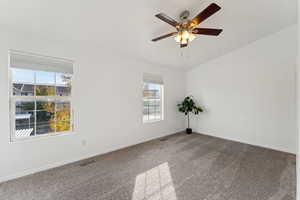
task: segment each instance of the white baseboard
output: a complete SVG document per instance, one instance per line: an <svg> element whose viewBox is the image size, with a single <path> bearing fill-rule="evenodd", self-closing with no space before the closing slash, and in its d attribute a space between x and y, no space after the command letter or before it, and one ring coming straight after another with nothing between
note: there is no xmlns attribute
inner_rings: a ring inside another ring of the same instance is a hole
<svg viewBox="0 0 300 200"><path fill-rule="evenodd" d="M172 135L183 131L181 130L179 131L177 131L170 134L163 134L156 137L152 137L129 145L125 145L120 147L111 149L104 152L93 153L85 155L75 158L58 162L45 165L41 167L24 170L10 175L0 177L0 183L19 178L30 175L36 173L44 171L58 167L68 164L69 164L82 160L101 155L118 150L126 148L142 143L156 139L170 135Z"/></svg>
<svg viewBox="0 0 300 200"><path fill-rule="evenodd" d="M254 143L253 143L246 141L240 140L236 138L228 137L223 137L217 134L200 131L196 131L195 133L201 134L214 137L223 139L232 141L242 143L251 145L260 147L274 150L283 152L296 155L296 153L294 152L292 152L286 149L276 148L272 147L274 146L265 145Z"/></svg>
<svg viewBox="0 0 300 200"><path fill-rule="evenodd" d="M79 161L89 157L83 156L81 157L80 157L72 159L59 162L45 165L41 167L29 169L23 171L17 172L17 173L2 177L0 177L0 183L15 179L29 175L43 171L55 168L61 166L71 163ZM92 157L91 155L90 157Z"/></svg>

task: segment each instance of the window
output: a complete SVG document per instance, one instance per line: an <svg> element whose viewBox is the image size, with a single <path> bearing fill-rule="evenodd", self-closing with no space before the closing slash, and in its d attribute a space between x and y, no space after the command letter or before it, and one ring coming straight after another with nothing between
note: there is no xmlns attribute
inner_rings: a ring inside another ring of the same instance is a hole
<svg viewBox="0 0 300 200"><path fill-rule="evenodd" d="M143 95L143 122L151 122L156 121L163 120L163 82L161 78L161 77L149 74L145 74L144 76Z"/></svg>
<svg viewBox="0 0 300 200"><path fill-rule="evenodd" d="M10 91L11 132L11 139L14 140L29 138L45 135L52 135L72 131L73 124L72 115L72 100L71 96L73 69L73 63L70 61L31 54L15 51L10 51L10 68L11 76Z"/></svg>

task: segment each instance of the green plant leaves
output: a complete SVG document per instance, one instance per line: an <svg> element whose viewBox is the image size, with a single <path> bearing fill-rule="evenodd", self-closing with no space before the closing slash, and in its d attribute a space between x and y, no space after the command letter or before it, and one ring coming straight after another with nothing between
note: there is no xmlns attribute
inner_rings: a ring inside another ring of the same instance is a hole
<svg viewBox="0 0 300 200"><path fill-rule="evenodd" d="M186 115L191 112L195 114L196 115L200 114L199 113L199 112L203 112L203 109L201 107L197 107L195 103L192 98L192 96L188 96L184 98L183 102L181 102L181 103L177 105L179 112L181 112L185 114Z"/></svg>

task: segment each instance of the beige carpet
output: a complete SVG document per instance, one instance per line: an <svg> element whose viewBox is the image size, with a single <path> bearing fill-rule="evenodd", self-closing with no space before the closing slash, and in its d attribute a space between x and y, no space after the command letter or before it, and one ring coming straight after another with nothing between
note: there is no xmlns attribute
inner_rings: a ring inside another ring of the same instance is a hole
<svg viewBox="0 0 300 200"><path fill-rule="evenodd" d="M182 133L152 141L90 159L32 175L5 183L0 184L0 200L147 200L250 200L295 200L296 187L295 156L290 154L220 139L198 134L188 135Z"/></svg>

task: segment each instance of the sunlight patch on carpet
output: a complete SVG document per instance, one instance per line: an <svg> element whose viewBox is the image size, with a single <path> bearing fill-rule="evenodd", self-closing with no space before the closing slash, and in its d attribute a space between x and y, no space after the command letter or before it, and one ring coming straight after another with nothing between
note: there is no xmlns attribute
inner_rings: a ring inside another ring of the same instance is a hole
<svg viewBox="0 0 300 200"><path fill-rule="evenodd" d="M132 200L142 200L158 199L165 200L163 199L173 200L177 200L176 192L175 189L170 171L169 164L166 162L153 168L145 172L140 174L136 177L134 191L133 190Z"/></svg>

